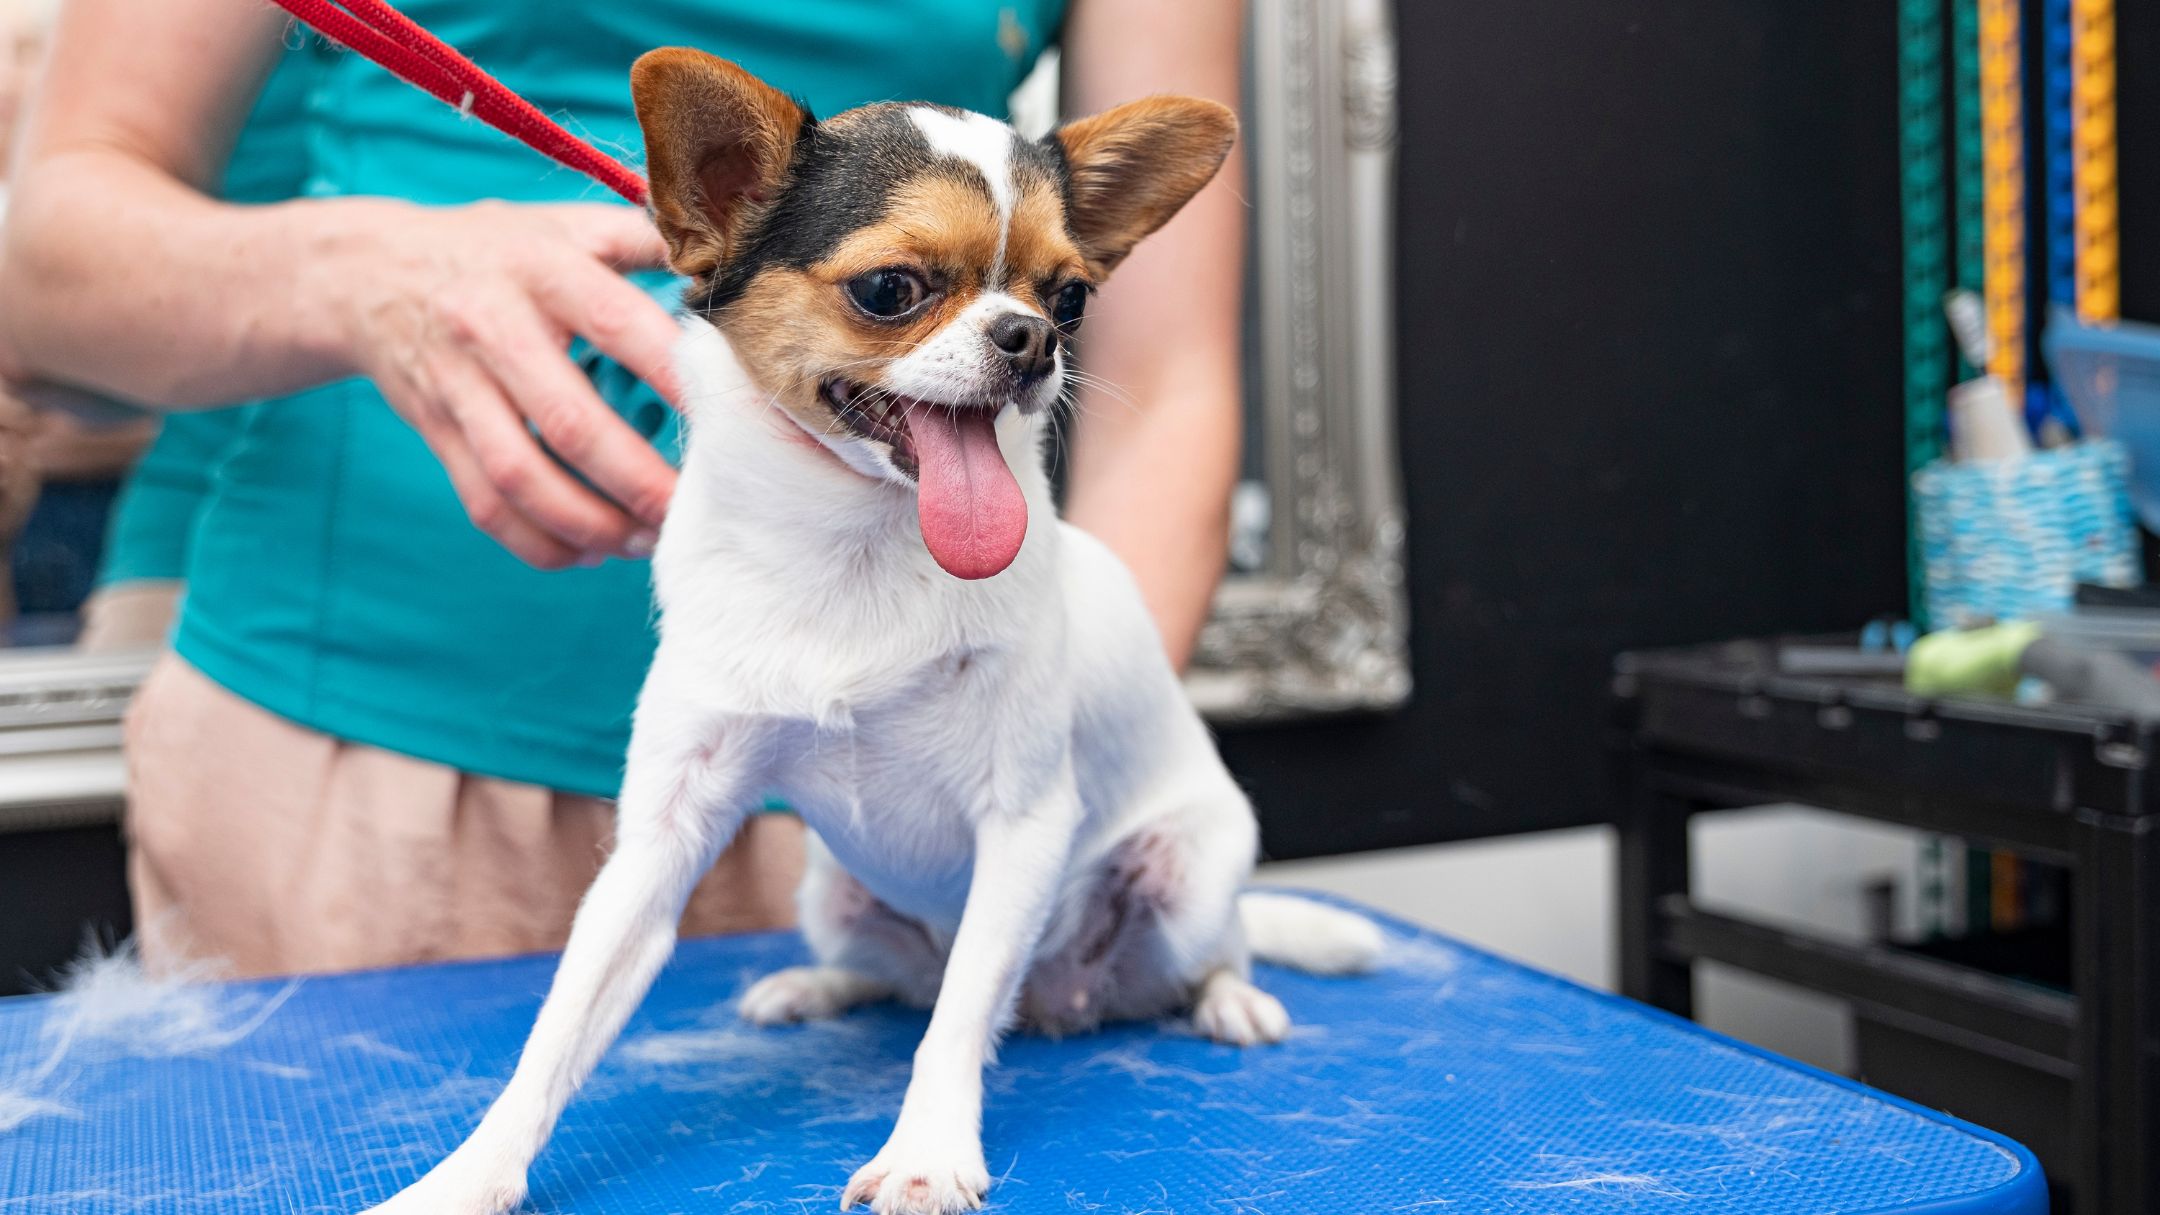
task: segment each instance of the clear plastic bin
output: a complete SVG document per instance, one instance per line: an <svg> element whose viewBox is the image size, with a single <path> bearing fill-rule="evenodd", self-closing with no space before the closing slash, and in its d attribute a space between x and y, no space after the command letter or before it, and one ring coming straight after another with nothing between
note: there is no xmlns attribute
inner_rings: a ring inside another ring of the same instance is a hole
<svg viewBox="0 0 2160 1215"><path fill-rule="evenodd" d="M2042 342L2054 375L2087 432L2107 436L2122 444L2130 457L2130 493L2140 519L2149 530L2160 531L2160 327L2127 322L2104 326L2084 325L2060 308L2051 318Z"/></svg>
<svg viewBox="0 0 2160 1215"><path fill-rule="evenodd" d="M2034 619L2045 635L2063 641L2097 649L2117 651L2148 667L2160 664L2160 611L2134 609L2081 607L2074 611L2041 614Z"/></svg>

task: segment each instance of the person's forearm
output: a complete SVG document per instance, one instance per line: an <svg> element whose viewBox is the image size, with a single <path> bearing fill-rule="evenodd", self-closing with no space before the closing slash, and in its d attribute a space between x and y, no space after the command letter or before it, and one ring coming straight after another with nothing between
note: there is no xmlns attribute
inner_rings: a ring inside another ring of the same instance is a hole
<svg viewBox="0 0 2160 1215"><path fill-rule="evenodd" d="M1099 394L1087 409L1128 413L1114 442L1096 445L1089 458L1077 462L1068 492L1067 518L1107 543L1133 572L1174 664L1182 669L1190 658L1227 563L1230 494L1237 476L1239 403L1234 397L1235 375L1197 367L1190 374L1165 376L1162 382L1131 389L1136 406Z"/></svg>
<svg viewBox="0 0 2160 1215"><path fill-rule="evenodd" d="M1080 416L1073 434L1067 509L1069 519L1102 539L1132 568L1173 661L1181 668L1190 657L1227 561L1230 499L1240 463L1242 405L1240 383L1242 268L1245 224L1242 155L1235 150L1216 177L1169 224L1138 247L1103 287L1080 335L1080 364L1095 379L1077 396ZM1068 14L1064 81L1066 112L1079 115L1151 93L1183 93L1237 106L1240 92L1242 5L1238 0L1075 0Z"/></svg>
<svg viewBox="0 0 2160 1215"><path fill-rule="evenodd" d="M56 402L108 396L169 410L277 395L343 376L365 376L429 447L476 526L541 569L647 554L678 475L649 442L609 407L564 349L580 336L673 401L680 395L669 354L680 333L665 309L623 275L665 265L666 247L646 216L625 206L487 203L429 209L393 199L346 197L237 208L210 198L264 80L276 67L285 14L256 0L72 0L61 11L45 81L26 133L0 258L0 379L26 399Z"/></svg>
<svg viewBox="0 0 2160 1215"><path fill-rule="evenodd" d="M333 292L322 288L361 259L324 260L349 229L330 218L373 203L299 202L246 210L211 200L238 132L279 52L286 16L257 0L71 0L58 12L42 83L24 126L0 251L0 375L40 398L53 383L162 408L214 405L299 387L346 372Z"/></svg>
<svg viewBox="0 0 2160 1215"><path fill-rule="evenodd" d="M350 373L326 283L348 264L359 227L340 218L391 204L365 200L304 201L244 208L214 201L125 152L85 147L52 154L30 166L12 199L0 261L0 373L15 382L58 381L159 408L205 407L292 390Z"/></svg>

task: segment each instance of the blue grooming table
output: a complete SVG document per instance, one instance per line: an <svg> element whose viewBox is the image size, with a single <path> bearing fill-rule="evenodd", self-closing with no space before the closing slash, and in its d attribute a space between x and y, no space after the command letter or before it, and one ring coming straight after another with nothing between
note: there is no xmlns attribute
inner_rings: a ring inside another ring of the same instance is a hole
<svg viewBox="0 0 2160 1215"><path fill-rule="evenodd" d="M1272 1215L1503 1212L1746 1213L1925 1212L1929 1215L2039 1215L2047 1210L2042 1174L2030 1153L2003 1138L1727 1040L1665 1015L1396 924L1382 972L1352 980L1263 972L1300 1026L1285 1045L1246 1052L1210 1044L1175 1026L1128 1026L1065 1042L1016 1037L991 1076L985 1137L996 1210L1064 1215ZM456 1144L506 1078L553 969L552 957L528 958L223 988L222 1045L168 1058L86 1035L31 1092L34 1113L0 1136L0 1212L45 1215L352 1212L392 1194ZM531 1210L606 1215L741 1215L833 1210L848 1174L879 1147L899 1103L923 1015L876 1007L828 1024L760 1032L734 1020L731 1000L751 978L803 957L795 938L776 936L688 941L533 1169ZM60 1005L46 997L0 1002L0 1094L34 1074L52 1053L45 1029Z"/></svg>

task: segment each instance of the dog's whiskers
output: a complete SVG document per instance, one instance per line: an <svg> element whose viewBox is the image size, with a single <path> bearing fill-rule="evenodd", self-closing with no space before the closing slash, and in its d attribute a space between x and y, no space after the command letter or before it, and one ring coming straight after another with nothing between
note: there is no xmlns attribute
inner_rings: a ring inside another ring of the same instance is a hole
<svg viewBox="0 0 2160 1215"><path fill-rule="evenodd" d="M1103 377L1088 373L1077 368L1067 370L1069 389L1074 409L1084 411L1086 407L1082 400L1081 389L1086 390L1088 396L1104 396L1123 405L1137 414L1143 412L1142 407L1127 389Z"/></svg>

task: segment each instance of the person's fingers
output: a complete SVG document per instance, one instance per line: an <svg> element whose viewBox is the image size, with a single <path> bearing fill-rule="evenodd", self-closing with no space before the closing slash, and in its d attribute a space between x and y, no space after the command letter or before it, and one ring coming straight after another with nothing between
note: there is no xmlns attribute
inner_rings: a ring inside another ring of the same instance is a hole
<svg viewBox="0 0 2160 1215"><path fill-rule="evenodd" d="M580 204L544 204L539 208L563 226L573 245L620 271L667 268L668 251L664 240L650 218L640 209L610 204L584 203Z"/></svg>
<svg viewBox="0 0 2160 1215"><path fill-rule="evenodd" d="M673 352L683 333L675 319L654 299L627 280L586 258L549 259L533 268L534 289L541 307L556 324L580 335L655 389L664 399L681 408L681 389Z"/></svg>
<svg viewBox="0 0 2160 1215"><path fill-rule="evenodd" d="M531 415L547 437L551 427L564 441L555 451L573 467L585 467L575 453L597 447L613 450L608 437L615 431L668 472L671 490L673 472L618 415L609 410L559 347L550 342L530 304L506 292L492 301L453 301L445 306L456 337L474 362L456 362L441 369L439 400L463 434L484 477L507 501L557 539L584 554L622 553L642 556L649 546L640 521L583 485L546 454L524 422ZM604 494L609 486L594 477ZM544 396L532 385L545 384Z"/></svg>
<svg viewBox="0 0 2160 1215"><path fill-rule="evenodd" d="M441 441L431 444L475 526L524 562L540 569L551 570L592 563L596 560L554 538L517 510L490 485L455 425L446 428Z"/></svg>
<svg viewBox="0 0 2160 1215"><path fill-rule="evenodd" d="M663 519L678 474L641 435L603 402L589 381L568 358L529 303L521 311L504 308L489 324L487 336L471 349L520 414L530 419L550 449L638 522L655 529ZM625 345L620 327L604 324L614 345ZM651 537L645 536L635 548L649 547Z"/></svg>
<svg viewBox="0 0 2160 1215"><path fill-rule="evenodd" d="M465 510L476 527L525 562L540 569L557 569L590 560L582 553L550 535L512 506L488 481L459 427L436 406L428 403L408 412L409 420L442 464Z"/></svg>
<svg viewBox="0 0 2160 1215"><path fill-rule="evenodd" d="M513 506L556 539L580 553L592 556L614 553L645 555L650 545L631 538L644 530L639 521L582 485L544 451L499 388L460 394L452 412L486 481Z"/></svg>

